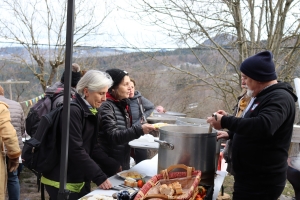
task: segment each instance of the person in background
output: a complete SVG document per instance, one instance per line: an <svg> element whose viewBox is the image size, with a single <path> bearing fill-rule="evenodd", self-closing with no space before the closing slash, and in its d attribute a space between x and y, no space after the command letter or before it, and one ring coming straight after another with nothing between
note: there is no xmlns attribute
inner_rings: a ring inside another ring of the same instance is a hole
<svg viewBox="0 0 300 200"><path fill-rule="evenodd" d="M24 114L23 110L21 106L18 102L5 98L4 93L4 89L0 85L0 101L5 103L10 107L8 107L10 114L11 119L11 123L16 131L20 148L22 151L23 145L22 136L24 135L25 131L25 125ZM21 172L23 167L22 163L19 163L19 167L16 171L8 172L7 188L9 199L10 200L18 200L20 197L20 190L19 175Z"/></svg>
<svg viewBox="0 0 300 200"><path fill-rule="evenodd" d="M1 151L0 164L0 199L5 199L7 182L7 171L9 172L13 172L17 170L18 169L19 161L19 157L21 154L21 150L19 146L18 138L16 132L16 131L10 121L10 113L8 109L8 105L4 102L0 102L0 147ZM7 165L6 167L6 154L8 158Z"/></svg>
<svg viewBox="0 0 300 200"><path fill-rule="evenodd" d="M78 92L75 95L73 102L77 103L81 108L71 104L70 109L69 141L67 179L66 187L70 191L69 200L76 200L89 193L91 189L89 185L92 180L100 189L110 189L112 186L106 175L91 157L93 149L95 145L98 132L100 115L97 109L106 99L106 94L109 88L112 84L112 79L108 74L97 70L89 70L79 81L76 88ZM51 199L52 200L57 199L59 189L60 167L60 161L51 172L42 174L41 182L45 184L45 187ZM58 129L58 134L62 134L62 125L60 122ZM59 120L62 122L62 112Z"/></svg>
<svg viewBox="0 0 300 200"><path fill-rule="evenodd" d="M227 133L218 133L217 138L228 138L232 139L232 162L235 175L233 198L235 200L248 200L252 199L269 200L277 200L281 194L285 186L287 175L287 166L288 150L290 145L295 117L295 104L297 97L293 92L292 88L288 83L278 82L272 53L268 51L263 51L244 60L240 67L241 74L248 88L249 96L252 97L248 105L241 118L233 116L229 116L223 115L222 111L218 111L211 117L207 117L207 122L218 130L226 128L230 131Z"/></svg>
<svg viewBox="0 0 300 200"><path fill-rule="evenodd" d="M233 116L240 117L241 117L243 113L248 105L251 99L251 98L247 93L247 87L243 78L241 78L241 82L242 92L240 96L238 98L238 103L234 108ZM226 171L232 175L234 175L234 171L232 165L232 140L228 139L226 142L226 144L223 152L223 156L227 164L227 168ZM225 112L221 113L224 115L228 115L229 114ZM220 132L219 134L221 134L221 132L222 131L217 131Z"/></svg>
<svg viewBox="0 0 300 200"><path fill-rule="evenodd" d="M120 170L126 170L130 168L130 153L131 149L128 143L132 140L139 138L142 135L147 134L151 131L156 130L154 126L150 124L132 124L132 117L130 109L130 103L129 99L130 89L130 79L127 72L120 69L114 68L105 71L112 77L114 83L109 89L107 95L107 101L103 102L99 110L101 116L99 136L98 141L105 152L111 157L118 161L118 166L116 167L121 167ZM116 166L111 166L114 168Z"/></svg>
<svg viewBox="0 0 300 200"><path fill-rule="evenodd" d="M129 96L130 104L130 108L132 116L132 123L135 124L139 125L147 122L147 120L146 120L151 114L155 108L153 103L144 97L143 97L139 91L135 90L136 83L135 83L134 79L130 78L130 92ZM141 149L135 148L134 151L134 159L136 163L136 164L142 161L143 160L147 159L147 149Z"/></svg>
<svg viewBox="0 0 300 200"><path fill-rule="evenodd" d="M53 95L52 109L56 108L57 107L63 103L63 98L64 80L64 71L61 77L61 80L46 88L45 93L47 95ZM78 82L82 76L82 72L80 71L80 67L77 63L73 63L72 66L71 85L71 94L74 98L76 91L76 86ZM58 94L62 94L56 98L54 97Z"/></svg>
<svg viewBox="0 0 300 200"><path fill-rule="evenodd" d="M159 113L166 113L166 110L162 107L164 106L160 106L160 105L156 107L155 110Z"/></svg>

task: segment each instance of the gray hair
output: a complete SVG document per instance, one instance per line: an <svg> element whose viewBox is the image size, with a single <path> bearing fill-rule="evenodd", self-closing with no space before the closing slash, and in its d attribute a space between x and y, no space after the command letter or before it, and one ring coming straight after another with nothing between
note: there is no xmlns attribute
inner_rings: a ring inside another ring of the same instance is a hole
<svg viewBox="0 0 300 200"><path fill-rule="evenodd" d="M84 91L83 93L84 88L88 88L89 91L95 92L100 90L106 87L110 88L112 86L113 82L113 81L109 74L106 73L101 71L95 70L88 70L84 75L79 81L77 84L76 88L78 93L82 96L84 95Z"/></svg>

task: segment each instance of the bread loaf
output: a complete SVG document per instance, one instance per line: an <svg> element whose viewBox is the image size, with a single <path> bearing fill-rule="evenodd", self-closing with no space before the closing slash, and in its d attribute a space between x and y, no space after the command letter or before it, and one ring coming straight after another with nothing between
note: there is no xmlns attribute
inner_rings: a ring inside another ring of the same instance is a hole
<svg viewBox="0 0 300 200"><path fill-rule="evenodd" d="M126 178L124 181L124 185L131 187L137 187L137 181L131 178Z"/></svg>
<svg viewBox="0 0 300 200"><path fill-rule="evenodd" d="M174 194L174 191L172 187L169 187L165 184L164 184L160 186L159 189L160 193L164 195L171 196Z"/></svg>
<svg viewBox="0 0 300 200"><path fill-rule="evenodd" d="M178 182L174 182L173 184L172 182L172 187L176 194L177 195L179 195L183 193L181 184Z"/></svg>

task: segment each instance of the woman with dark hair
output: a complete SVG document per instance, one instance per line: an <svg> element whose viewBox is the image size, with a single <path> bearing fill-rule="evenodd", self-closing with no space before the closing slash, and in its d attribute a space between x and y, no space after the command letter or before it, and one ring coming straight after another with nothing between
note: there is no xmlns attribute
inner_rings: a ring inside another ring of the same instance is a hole
<svg viewBox="0 0 300 200"><path fill-rule="evenodd" d="M147 122L147 119L151 114L155 108L154 104L143 96L142 95L139 91L135 90L136 83L134 79L130 78L130 88L131 88L129 97L130 103L130 107L132 115L132 118L133 124L142 124ZM134 159L136 163L136 164L144 160L148 157L147 149L134 148Z"/></svg>
<svg viewBox="0 0 300 200"><path fill-rule="evenodd" d="M149 124L132 124L132 117L130 109L130 103L129 99L130 89L130 79L127 72L119 69L114 68L106 71L112 78L114 82L112 86L109 89L107 95L107 101L102 104L99 110L101 117L100 124L100 128L98 140L102 149L111 157L120 163L119 164L120 170L126 170L130 168L130 153L131 149L128 143L132 140L136 139L143 135L157 129L153 125ZM112 166L113 169L116 166Z"/></svg>

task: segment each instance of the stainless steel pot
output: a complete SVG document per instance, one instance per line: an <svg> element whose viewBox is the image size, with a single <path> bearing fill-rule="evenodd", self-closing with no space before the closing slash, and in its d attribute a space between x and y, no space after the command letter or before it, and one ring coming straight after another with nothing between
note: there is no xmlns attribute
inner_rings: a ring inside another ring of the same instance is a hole
<svg viewBox="0 0 300 200"><path fill-rule="evenodd" d="M178 116L162 115L158 115L160 116L156 116L148 117L147 120L150 124L158 123L162 123L175 124L177 117Z"/></svg>
<svg viewBox="0 0 300 200"><path fill-rule="evenodd" d="M188 118L184 117L186 118L179 117L178 119L177 117L176 124L179 125L195 126L209 127L209 124L208 124L206 119L194 118Z"/></svg>
<svg viewBox="0 0 300 200"><path fill-rule="evenodd" d="M183 164L194 167L202 172L201 179L201 183L212 185L214 181L215 171L216 173L217 168L220 150L220 139L217 143L216 135L217 135L214 129L212 133L208 133L208 128L204 127L192 126L165 126L160 128L160 132L159 141L160 144L158 154L158 173L162 170L167 168L171 165L179 164Z"/></svg>

